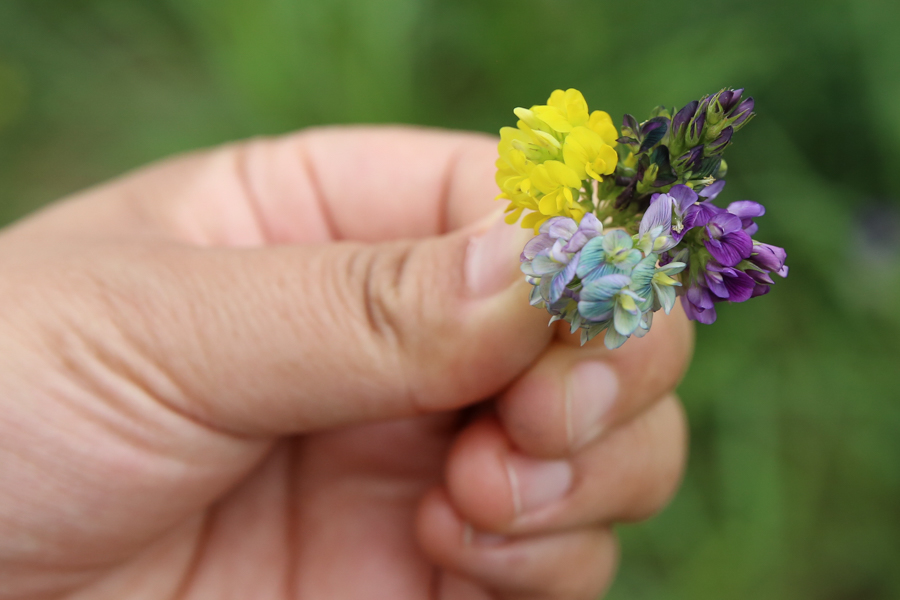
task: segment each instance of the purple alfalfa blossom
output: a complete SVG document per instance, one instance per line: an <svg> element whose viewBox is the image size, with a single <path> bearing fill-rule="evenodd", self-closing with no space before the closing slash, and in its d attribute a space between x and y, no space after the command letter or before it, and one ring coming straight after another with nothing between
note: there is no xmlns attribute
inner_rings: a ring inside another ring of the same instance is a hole
<svg viewBox="0 0 900 600"><path fill-rule="evenodd" d="M711 259L706 265L705 282L708 288L719 300L739 303L748 300L752 295L756 283L752 277L743 271L729 266L724 266Z"/></svg>
<svg viewBox="0 0 900 600"><path fill-rule="evenodd" d="M704 146L695 146L695 147L685 152L680 156L672 160L672 167L680 171L690 171L700 167L703 157Z"/></svg>
<svg viewBox="0 0 900 600"><path fill-rule="evenodd" d="M753 244L749 235L745 232L740 218L733 214L723 211L713 217L706 225L706 232L709 238L703 242L706 248L716 261L727 267L733 267L737 265L743 260L750 257Z"/></svg>
<svg viewBox="0 0 900 600"><path fill-rule="evenodd" d="M715 322L717 317L714 301L712 295L707 287L698 281L688 289L685 294L681 297L681 303L687 317L691 320L706 324L711 324Z"/></svg>
<svg viewBox="0 0 900 600"><path fill-rule="evenodd" d="M668 194L671 198L673 203L674 221L672 229L672 236L676 243L680 242L684 236L692 227L687 221L687 214L697 203L699 199L698 194L688 186L680 184L672 187Z"/></svg>
<svg viewBox="0 0 900 600"><path fill-rule="evenodd" d="M541 225L538 235L530 240L525 246L521 254L520 259L522 262L531 261L541 252L552 247L557 240L562 240L566 243L574 235L578 228L578 224L572 219L565 217L553 217Z"/></svg>
<svg viewBox="0 0 900 600"><path fill-rule="evenodd" d="M549 220L542 225L537 236L527 243L520 257L522 263L521 269L529 282L536 286L540 299L536 295L532 296L532 303L545 302L550 305L560 300L567 285L574 278L578 263L578 255L564 251L565 247L578 230L578 226L574 220L564 217L556 217Z"/></svg>
<svg viewBox="0 0 900 600"><path fill-rule="evenodd" d="M638 239L638 247L646 253L649 252L664 253L679 243L690 228L685 226L685 216L688 211L698 200L698 195L690 188L684 184L675 186L667 193L653 195L649 207L642 218L639 226Z"/></svg>
<svg viewBox="0 0 900 600"><path fill-rule="evenodd" d="M567 252L577 252L581 250L587 242L603 234L603 225L593 213L586 213L583 217L576 230L571 236L564 249Z"/></svg>
<svg viewBox="0 0 900 600"><path fill-rule="evenodd" d="M754 289L751 294L751 298L767 294L770 290L771 286L774 282L768 272L750 269L745 272L755 281Z"/></svg>
<svg viewBox="0 0 900 600"><path fill-rule="evenodd" d="M755 102L753 98L749 97L732 110L729 115L729 118L733 120L731 126L734 128L735 132L739 131L754 115L753 110L755 106Z"/></svg>
<svg viewBox="0 0 900 600"><path fill-rule="evenodd" d="M789 268L785 265L786 257L786 251L782 248L768 244L756 243L752 249L752 254L749 261L758 267L768 272L774 272L783 278L787 277Z"/></svg>
<svg viewBox="0 0 900 600"><path fill-rule="evenodd" d="M699 193L693 192L699 197L687 208L683 221L685 231L689 230L695 227L701 227L707 225L712 218L725 211L721 208L712 203L725 186L725 180L719 180L714 183L702 189Z"/></svg>
<svg viewBox="0 0 900 600"><path fill-rule="evenodd" d="M530 263L522 263L522 269L525 274L540 278L540 292L543 299L550 304L557 302L562 296L567 285L574 278L578 264L579 255L565 252L563 248L566 242L559 238L553 246L538 253Z"/></svg>
<svg viewBox="0 0 900 600"><path fill-rule="evenodd" d="M650 205L644 214L639 225L637 247L645 254L653 252L664 252L676 245L677 241L672 238L672 228L673 198L667 194L656 194L652 197Z"/></svg>
<svg viewBox="0 0 900 600"><path fill-rule="evenodd" d="M749 236L755 234L758 230L758 226L752 219L765 215L765 207L761 204L754 201L745 200L730 203L726 210L730 213L735 215L741 219L743 229Z"/></svg>

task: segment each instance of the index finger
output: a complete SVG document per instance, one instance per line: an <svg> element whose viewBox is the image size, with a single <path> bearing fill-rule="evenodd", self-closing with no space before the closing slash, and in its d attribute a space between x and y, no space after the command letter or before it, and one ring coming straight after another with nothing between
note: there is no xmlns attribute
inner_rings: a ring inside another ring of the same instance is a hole
<svg viewBox="0 0 900 600"><path fill-rule="evenodd" d="M494 172L497 139L483 134L393 126L315 128L280 137L254 139L166 160L79 195L44 212L39 223L44 233L63 234L79 229L106 236L151 236L203 246L252 246L348 240L370 242L433 236L460 228L498 210Z"/></svg>

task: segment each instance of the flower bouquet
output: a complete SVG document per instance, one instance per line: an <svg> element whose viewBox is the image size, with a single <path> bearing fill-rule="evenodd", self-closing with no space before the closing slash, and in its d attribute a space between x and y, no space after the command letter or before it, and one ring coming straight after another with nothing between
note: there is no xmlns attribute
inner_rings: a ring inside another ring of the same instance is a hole
<svg viewBox="0 0 900 600"><path fill-rule="evenodd" d="M497 197L509 201L507 222L536 230L520 256L527 281L532 285L531 304L548 310L552 322L566 320L573 333L580 328L582 344L605 330L605 345L614 350L632 335L641 337L650 330L654 311L671 311L678 296L689 319L708 324L715 322L717 302L741 302L767 293L773 283L772 272L784 278L788 271L785 249L756 241L756 219L766 212L760 203L741 199L723 208L713 203L724 189L727 166L722 155L737 133L755 116L753 98L742 99L743 90L726 89L673 111L659 106L644 123L627 114L619 133L606 111L591 111L579 90L554 90L546 104L516 109L517 127L502 127L496 178L502 193Z"/></svg>

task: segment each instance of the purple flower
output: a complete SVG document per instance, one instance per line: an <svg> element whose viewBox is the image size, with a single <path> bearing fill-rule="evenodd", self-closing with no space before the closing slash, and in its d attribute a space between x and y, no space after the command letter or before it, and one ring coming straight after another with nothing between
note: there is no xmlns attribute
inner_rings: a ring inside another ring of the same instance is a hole
<svg viewBox="0 0 900 600"><path fill-rule="evenodd" d="M726 184L725 180L720 179L699 192L699 196L706 200L713 201L722 191Z"/></svg>
<svg viewBox="0 0 900 600"><path fill-rule="evenodd" d="M741 219L743 229L747 234L751 236L757 232L758 226L753 220L753 218L765 215L765 208L762 204L752 201L744 200L734 202L729 205L727 209L728 212L737 216Z"/></svg>
<svg viewBox="0 0 900 600"><path fill-rule="evenodd" d="M557 239L550 248L546 248L537 253L531 261L522 262L521 269L526 275L539 280L540 294L544 301L550 304L558 302L562 297L567 285L574 278L578 264L579 254L566 253L563 249L566 241L562 239Z"/></svg>
<svg viewBox="0 0 900 600"><path fill-rule="evenodd" d="M714 261L710 261L706 267L705 282L710 291L719 299L734 302L744 302L750 298L756 284L753 278L743 271L727 266L720 265Z"/></svg>
<svg viewBox="0 0 900 600"><path fill-rule="evenodd" d="M687 290L686 294L681 297L682 306L689 319L705 324L711 324L716 321L717 315L711 295L707 288L699 284L695 284Z"/></svg>
<svg viewBox="0 0 900 600"><path fill-rule="evenodd" d="M537 236L527 243L520 257L522 263L521 269L529 283L536 286L535 292L539 293L540 299L550 305L560 301L569 282L574 278L578 263L579 255L570 253L565 249L571 238L580 231L574 220L564 217L554 217L542 225ZM539 302L537 296L532 295L532 303ZM590 228L589 222L585 230Z"/></svg>
<svg viewBox="0 0 900 600"><path fill-rule="evenodd" d="M602 234L603 230L603 225L593 213L586 213L583 217L577 229L572 235L564 249L567 252L578 252L589 240Z"/></svg>
<svg viewBox="0 0 900 600"><path fill-rule="evenodd" d="M677 185L672 187L668 195L672 198L675 220L672 236L676 243L680 242L684 236L694 225L687 223L687 215L690 209L695 206L699 199L698 194L686 185Z"/></svg>
<svg viewBox="0 0 900 600"><path fill-rule="evenodd" d="M784 249L779 247L767 244L755 244L752 248L752 254L750 258L750 262L763 269L770 272L774 272L782 277L786 277L788 273L788 267L784 264L786 260L786 253Z"/></svg>
<svg viewBox="0 0 900 600"><path fill-rule="evenodd" d="M568 242L573 235L577 232L578 226L574 220L566 217L553 217L540 226L539 235L531 239L525 246L520 256L520 261L524 262L533 260L537 254L552 247L557 240L561 240Z"/></svg>
<svg viewBox="0 0 900 600"><path fill-rule="evenodd" d="M731 113L730 118L734 120L732 125L736 131L740 130L754 115L753 110L755 106L754 98L750 97L739 104Z"/></svg>
<svg viewBox="0 0 900 600"><path fill-rule="evenodd" d="M749 235L743 231L741 219L730 213L722 211L707 222L706 229L709 239L703 242L706 248L718 262L727 267L733 267L750 256L753 244Z"/></svg>
<svg viewBox="0 0 900 600"><path fill-rule="evenodd" d="M674 198L667 194L656 194L652 197L650 206L644 214L639 225L638 240L638 246L645 254L651 252L663 252L675 246L678 242L671 237L673 204Z"/></svg>

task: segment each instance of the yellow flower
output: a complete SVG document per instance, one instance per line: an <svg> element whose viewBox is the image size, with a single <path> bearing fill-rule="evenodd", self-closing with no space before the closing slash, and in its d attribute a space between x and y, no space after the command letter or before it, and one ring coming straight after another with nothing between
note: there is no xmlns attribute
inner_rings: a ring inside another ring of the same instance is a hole
<svg viewBox="0 0 900 600"><path fill-rule="evenodd" d="M500 156L504 156L511 148L522 152L528 160L537 163L558 157L561 151L561 142L546 132L531 129L528 125L520 121L519 128L505 127L500 129L501 141L498 148Z"/></svg>
<svg viewBox="0 0 900 600"><path fill-rule="evenodd" d="M619 156L614 149L617 144L618 133L609 115L602 111L589 112L585 99L577 89L554 90L546 105L536 105L529 109L516 108L514 112L519 119L516 128L505 127L500 130L496 179L502 193L497 198L509 200L507 222L514 223L528 210L522 221L522 227L533 227L537 230L543 222L554 216L565 216L579 221L587 209L579 203L584 182L592 178L599 181L615 171Z"/></svg>
<svg viewBox="0 0 900 600"><path fill-rule="evenodd" d="M614 172L618 161L618 154L597 132L584 126L574 127L565 140L563 151L565 164L576 173L581 180L590 177L598 181L603 181L603 175L608 175Z"/></svg>
<svg viewBox="0 0 900 600"><path fill-rule="evenodd" d="M531 174L531 182L535 189L542 194L538 203L539 212L548 218L554 216L567 216L579 222L585 211L578 203L582 181L576 172L560 161L548 161L535 167Z"/></svg>
<svg viewBox="0 0 900 600"><path fill-rule="evenodd" d="M547 101L547 105L532 107L531 112L539 119L548 125L554 130L561 133L568 133L575 127L585 124L589 119L588 106L580 91L573 89L565 90L555 90Z"/></svg>
<svg viewBox="0 0 900 600"><path fill-rule="evenodd" d="M618 143L619 134L613 123L609 114L603 111L593 111L586 126L600 136L606 144L612 147L616 147Z"/></svg>

